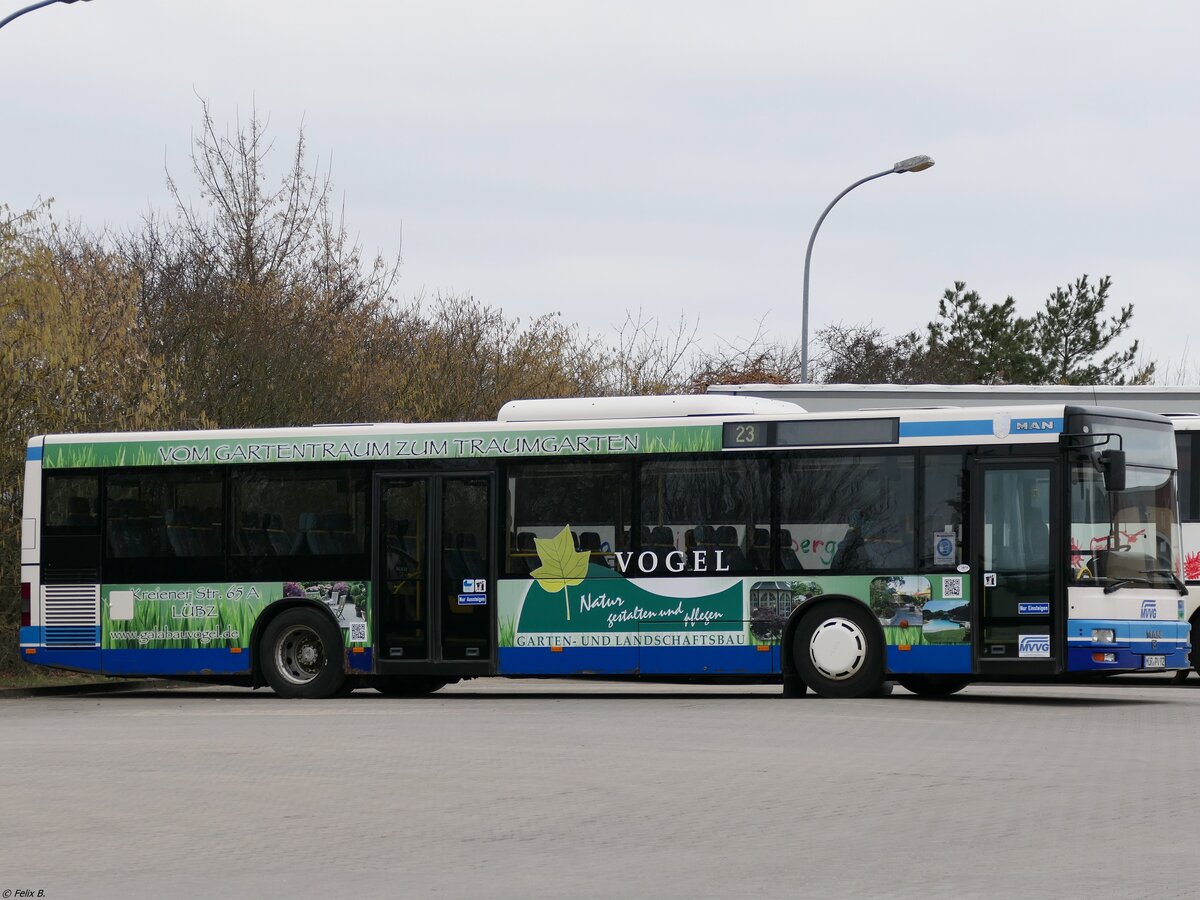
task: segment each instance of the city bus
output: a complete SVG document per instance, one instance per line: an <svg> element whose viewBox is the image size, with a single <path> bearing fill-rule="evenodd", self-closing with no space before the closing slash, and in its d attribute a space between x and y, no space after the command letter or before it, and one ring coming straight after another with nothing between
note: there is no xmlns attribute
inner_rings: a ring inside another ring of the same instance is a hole
<svg viewBox="0 0 1200 900"><path fill-rule="evenodd" d="M1071 405L808 413L789 403L743 397L686 396L513 401L490 423L336 425L276 429L39 436L28 441L22 535L22 656L28 663L120 676L166 676L270 687L282 697L329 698L366 686L394 696L428 693L460 680L485 676L743 680L780 683L786 696L875 697L893 681L920 695L948 695L971 683L1185 669L1191 644L1178 565L1175 438L1169 419L1135 411Z"/></svg>

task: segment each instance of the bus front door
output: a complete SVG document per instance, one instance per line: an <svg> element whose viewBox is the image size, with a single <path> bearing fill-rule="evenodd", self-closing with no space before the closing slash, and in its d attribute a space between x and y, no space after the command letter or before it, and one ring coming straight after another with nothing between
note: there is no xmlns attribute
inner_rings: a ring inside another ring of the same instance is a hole
<svg viewBox="0 0 1200 900"><path fill-rule="evenodd" d="M1042 675L1060 670L1059 600L1055 588L1054 549L1057 545L1057 480L1053 463L1028 461L980 461L975 470L972 510L975 550L972 565L975 619L974 640L978 672L982 675Z"/></svg>
<svg viewBox="0 0 1200 900"><path fill-rule="evenodd" d="M377 488L377 552L376 579L378 620L376 624L377 670L382 674L487 674L491 669L493 651L495 580L491 555L495 481L490 473L432 473L397 476L379 476Z"/></svg>

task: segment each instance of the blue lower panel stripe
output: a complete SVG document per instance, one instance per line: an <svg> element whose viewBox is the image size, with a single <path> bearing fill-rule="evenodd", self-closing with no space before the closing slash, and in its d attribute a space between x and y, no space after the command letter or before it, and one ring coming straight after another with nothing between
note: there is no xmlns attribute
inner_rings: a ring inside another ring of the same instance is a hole
<svg viewBox="0 0 1200 900"><path fill-rule="evenodd" d="M646 674L673 675L769 675L778 672L778 653L760 650L753 646L736 647L647 647L610 648L568 647L559 652L546 647L499 648L498 670L501 675L623 675Z"/></svg>
<svg viewBox="0 0 1200 900"><path fill-rule="evenodd" d="M641 674L749 675L769 675L778 672L773 666L773 655L770 650L760 651L754 646L734 647L640 647L639 664Z"/></svg>
<svg viewBox="0 0 1200 900"><path fill-rule="evenodd" d="M772 647L770 652L759 651L755 646L744 647L594 648L568 647L557 653L549 648L500 648L498 668L501 675L559 675L582 674L611 675L771 675L781 672L779 647ZM918 645L904 652L893 646L887 648L888 671L900 673L969 674L973 670L970 645Z"/></svg>
<svg viewBox="0 0 1200 900"><path fill-rule="evenodd" d="M964 644L942 645L931 644L927 645L913 645L911 649L902 651L896 646L887 646L887 666L889 671L895 673L952 674L970 674L972 670L972 649L970 645Z"/></svg>
<svg viewBox="0 0 1200 900"><path fill-rule="evenodd" d="M121 676L226 675L249 673L250 653L246 650L238 654L233 653L227 648L196 648L71 649L40 646L35 654L22 654L22 659L29 663L51 667L60 667ZM361 654L347 653L347 665L354 672L371 673L373 664L372 648L368 648Z"/></svg>
<svg viewBox="0 0 1200 900"><path fill-rule="evenodd" d="M102 651L103 672L107 675L194 675L243 674L249 672L250 656L248 650L236 655L226 648L191 648L147 649L138 648L134 649L115 649Z"/></svg>

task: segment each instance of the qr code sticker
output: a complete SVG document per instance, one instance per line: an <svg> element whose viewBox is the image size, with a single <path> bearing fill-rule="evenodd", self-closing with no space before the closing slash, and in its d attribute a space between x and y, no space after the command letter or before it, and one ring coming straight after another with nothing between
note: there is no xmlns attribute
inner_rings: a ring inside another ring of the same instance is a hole
<svg viewBox="0 0 1200 900"><path fill-rule="evenodd" d="M942 593L944 599L962 599L963 595L963 581L961 577L944 577L942 580Z"/></svg>
<svg viewBox="0 0 1200 900"><path fill-rule="evenodd" d="M357 622L350 625L350 638L351 642L364 642L367 637L367 630L365 622Z"/></svg>

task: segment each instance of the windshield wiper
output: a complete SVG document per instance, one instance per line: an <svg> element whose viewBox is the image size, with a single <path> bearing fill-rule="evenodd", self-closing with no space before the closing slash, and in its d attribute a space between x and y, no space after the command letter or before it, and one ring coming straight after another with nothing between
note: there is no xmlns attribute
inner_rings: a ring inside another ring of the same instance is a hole
<svg viewBox="0 0 1200 900"><path fill-rule="evenodd" d="M1154 574L1169 577L1173 585L1181 595L1187 595L1189 591L1184 582L1180 579L1175 571L1170 569L1150 569L1148 570L1138 570L1143 574Z"/></svg>
<svg viewBox="0 0 1200 900"><path fill-rule="evenodd" d="M1098 586L1102 584L1105 585L1105 593L1111 593L1133 583L1140 583L1148 585L1153 584L1147 579L1131 577L1112 578L1105 576L1091 576L1079 580L1075 583L1081 586L1087 586L1091 585Z"/></svg>
<svg viewBox="0 0 1200 900"><path fill-rule="evenodd" d="M1100 579L1109 581L1111 582L1104 587L1104 594L1110 594L1130 584L1139 583L1152 586L1152 582L1147 579L1141 578L1123 577L1119 579Z"/></svg>

